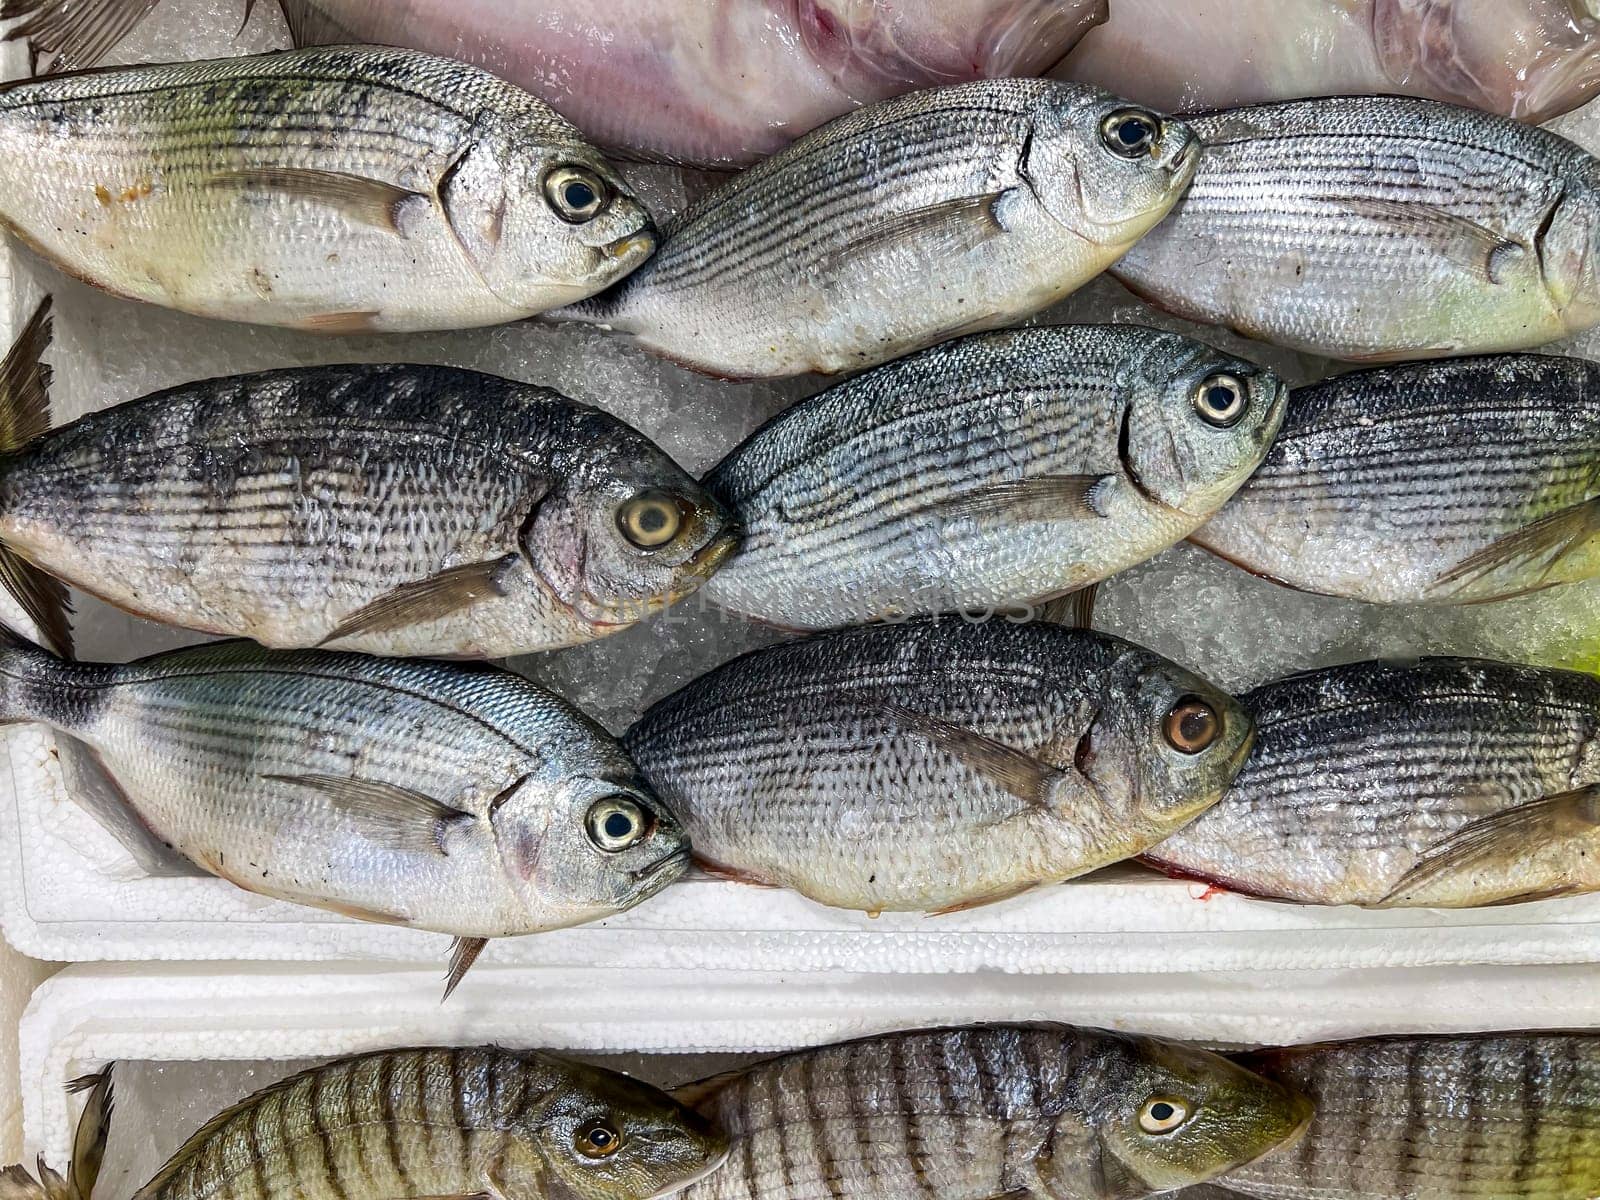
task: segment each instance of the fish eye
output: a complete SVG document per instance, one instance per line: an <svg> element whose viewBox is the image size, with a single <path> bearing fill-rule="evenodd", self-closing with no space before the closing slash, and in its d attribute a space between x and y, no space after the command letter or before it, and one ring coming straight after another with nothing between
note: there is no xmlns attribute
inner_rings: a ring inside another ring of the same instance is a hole
<svg viewBox="0 0 1600 1200"><path fill-rule="evenodd" d="M1139 1113L1138 1120L1141 1129L1150 1134L1164 1134L1175 1130L1189 1119L1192 1111L1187 1103L1179 1098L1167 1096L1155 1096L1146 1100Z"/></svg>
<svg viewBox="0 0 1600 1200"><path fill-rule="evenodd" d="M1158 118L1154 114L1134 109L1123 109L1112 113L1102 122L1101 131L1103 143L1111 152L1128 159L1137 159L1152 152L1160 130Z"/></svg>
<svg viewBox="0 0 1600 1200"><path fill-rule="evenodd" d="M605 1159L615 1154L622 1144L622 1135L611 1122L602 1119L588 1122L578 1128L574 1135L574 1147L580 1154L592 1159Z"/></svg>
<svg viewBox="0 0 1600 1200"><path fill-rule="evenodd" d="M650 820L643 809L629 797L614 796L599 800L590 807L586 817L586 828L590 839L597 848L608 853L621 852L638 843L649 831Z"/></svg>
<svg viewBox="0 0 1600 1200"><path fill-rule="evenodd" d="M1164 737L1173 748L1184 754L1198 754L1214 743L1221 731L1222 723L1216 711L1204 701L1193 695L1180 700L1168 713L1163 724Z"/></svg>
<svg viewBox="0 0 1600 1200"><path fill-rule="evenodd" d="M544 191L547 199L560 217L570 223L583 223L596 217L609 201L609 190L605 182L592 172L579 167L563 166L552 169L545 178Z"/></svg>
<svg viewBox="0 0 1600 1200"><path fill-rule="evenodd" d="M1208 377L1199 384L1194 393L1194 405L1202 420L1218 428L1229 428L1239 421L1246 409L1246 390L1241 380L1230 374L1221 373Z"/></svg>
<svg viewBox="0 0 1600 1200"><path fill-rule="evenodd" d="M641 549L656 549L672 541L678 534L682 526L683 518L679 505L674 497L662 492L649 491L640 493L625 503L618 512L617 523L620 531L629 542Z"/></svg>

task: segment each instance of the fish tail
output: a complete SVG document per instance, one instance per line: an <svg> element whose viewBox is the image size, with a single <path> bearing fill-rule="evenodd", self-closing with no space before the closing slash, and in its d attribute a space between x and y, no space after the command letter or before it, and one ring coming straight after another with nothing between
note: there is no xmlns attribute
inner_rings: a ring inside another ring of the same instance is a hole
<svg viewBox="0 0 1600 1200"><path fill-rule="evenodd" d="M0 364L0 492L4 491L5 455L22 448L48 431L50 426L49 401L50 368L40 360L52 339L51 299L45 298ZM65 586L22 557L14 548L0 544L0 584L36 629L43 644L64 658L72 654L69 595ZM4 13L6 0L0 0L0 14Z"/></svg>
<svg viewBox="0 0 1600 1200"><path fill-rule="evenodd" d="M24 19L4 35L6 40L26 40L35 66L41 56L50 58L49 73L92 67L154 9L161 0L0 0L0 20Z"/></svg>
<svg viewBox="0 0 1600 1200"><path fill-rule="evenodd" d="M0 1200L90 1200L103 1158L112 1106L111 1067L102 1072L76 1080L68 1085L68 1092L89 1092L77 1129L69 1174L65 1177L48 1165L41 1154L31 1175L21 1163L0 1169Z"/></svg>

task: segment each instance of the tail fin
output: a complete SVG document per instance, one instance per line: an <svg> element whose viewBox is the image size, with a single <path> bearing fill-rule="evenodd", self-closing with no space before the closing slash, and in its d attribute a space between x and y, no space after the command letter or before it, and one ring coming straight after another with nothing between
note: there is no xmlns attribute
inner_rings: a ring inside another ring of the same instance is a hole
<svg viewBox="0 0 1600 1200"><path fill-rule="evenodd" d="M161 0L3 0L0 4L0 20L27 18L5 34L5 40L25 39L29 45L35 67L41 55L50 58L49 73L92 67L151 12Z"/></svg>
<svg viewBox="0 0 1600 1200"><path fill-rule="evenodd" d="M70 1092L88 1091L89 1095L79 1121L73 1148L73 1160L66 1178L46 1164L42 1156L36 1160L35 1175L30 1175L24 1166L19 1164L0 1169L0 1200L90 1200L103 1159L113 1106L111 1086L112 1066L108 1066L103 1072L74 1081L67 1086Z"/></svg>
<svg viewBox="0 0 1600 1200"><path fill-rule="evenodd" d="M0 365L0 453L15 450L48 432L50 426L48 390L51 377L50 368L39 360L51 341L50 297L45 298ZM0 583L36 629L43 644L61 657L71 657L70 603L66 587L31 564L9 548L0 545ZM14 0L0 0L1 16Z"/></svg>

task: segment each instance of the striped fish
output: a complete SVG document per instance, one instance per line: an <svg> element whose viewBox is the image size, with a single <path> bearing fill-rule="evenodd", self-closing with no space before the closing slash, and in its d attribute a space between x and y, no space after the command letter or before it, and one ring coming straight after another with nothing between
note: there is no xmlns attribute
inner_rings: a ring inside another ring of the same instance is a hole
<svg viewBox="0 0 1600 1200"><path fill-rule="evenodd" d="M535 1052L469 1048L384 1051L332 1062L269 1086L208 1122L134 1196L133 1200L455 1200L493 1196L501 1200L651 1200L713 1171L726 1155L727 1138L698 1116L653 1088L615 1073ZM38 1183L14 1166L0 1175L0 1200L90 1200L81 1178L75 1186L46 1170Z"/></svg>
<svg viewBox="0 0 1600 1200"><path fill-rule="evenodd" d="M991 1025L892 1034L792 1053L676 1093L730 1133L733 1145L726 1166L685 1192L683 1200L1116 1200L1129 1200L1200 1182L1269 1151L1301 1128L1311 1112L1302 1097L1207 1052L1160 1041L1056 1025Z"/></svg>
<svg viewBox="0 0 1600 1200"><path fill-rule="evenodd" d="M1600 1193L1600 1035L1578 1033L1499 1033L1482 1035L1380 1038L1260 1052L1239 1058L1244 1065L1305 1093L1316 1107L1302 1140L1233 1171L1222 1182L1227 1191L1207 1189L1181 1192L1182 1200L1219 1200L1240 1195L1265 1200L1590 1200Z"/></svg>
<svg viewBox="0 0 1600 1200"><path fill-rule="evenodd" d="M1113 272L1136 292L1182 317L1231 327L1243 335L1334 358L1379 361L1522 349L1541 345L1600 322L1600 164L1579 146L1549 131L1469 109L1404 97L1335 97L1221 111L1188 119L1206 147L1193 186L1171 216L1123 258Z"/></svg>

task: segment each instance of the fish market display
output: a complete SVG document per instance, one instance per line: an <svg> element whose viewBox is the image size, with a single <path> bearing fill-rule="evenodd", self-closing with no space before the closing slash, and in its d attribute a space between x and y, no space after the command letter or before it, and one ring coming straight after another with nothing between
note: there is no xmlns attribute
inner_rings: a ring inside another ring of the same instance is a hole
<svg viewBox="0 0 1600 1200"><path fill-rule="evenodd" d="M860 1200L888 1200L937 1195L943 1200L1139 1198L1213 1177L1270 1150L1302 1128L1311 1111L1302 1097L1212 1054L1165 1041L1051 1024L978 1026L897 1033L792 1053L677 1092L732 1135L728 1164L685 1192L684 1200L809 1200L829 1196Z"/></svg>
<svg viewBox="0 0 1600 1200"><path fill-rule="evenodd" d="M1173 0L1114 0L1108 23L1092 31L1055 72L1061 77L1097 84L1166 110L1187 111L1340 94L1405 94L1445 101L1539 123L1578 107L1600 90L1600 21L1585 0L1232 0L1222 9Z"/></svg>
<svg viewBox="0 0 1600 1200"><path fill-rule="evenodd" d="M665 228L660 252L622 285L560 314L633 335L645 347L702 371L726 377L771 377L867 367L956 334L1004 325L1046 307L1103 270L1167 213L1194 173L1199 148L1185 125L1121 101L1100 89L1034 80L998 80L921 92L879 104L829 123L694 204Z"/></svg>
<svg viewBox="0 0 1600 1200"><path fill-rule="evenodd" d="M1149 557L1192 531L1249 475L1267 448L1283 414L1286 388L1268 372L1180 336L1135 327L1077 326L1003 331L951 342L853 378L781 414L734 451L706 477L706 487L738 514L747 534L741 551L708 585L707 595L724 607L791 628L819 628L919 613L977 610L1047 601Z"/></svg>
<svg viewBox="0 0 1600 1200"><path fill-rule="evenodd" d="M799 4L774 4L767 0L552 0L508 4L493 0L282 0L296 43L365 43L412 47L472 63L535 93L600 142L636 156L713 167L744 165L777 151L794 138L851 109L911 90L978 79L1037 75L1061 58L1094 23L1105 19L1107 0L941 0L936 4L896 4L867 0L807 0ZM12 32L55 58L54 68L91 65L159 0L8 0L2 15L30 18Z"/></svg>
<svg viewBox="0 0 1600 1200"><path fill-rule="evenodd" d="M1240 698L1258 728L1254 751L1220 804L1146 854L1146 860L1170 872L1251 894L1312 903L1462 907L1590 891L1600 884L1600 680L1583 673L1456 658L1428 658L1409 663L1367 662L1308 672L1257 689Z"/></svg>
<svg viewBox="0 0 1600 1200"><path fill-rule="evenodd" d="M679 876L688 865L687 839L615 741L581 713L522 677L491 667L311 651L273 652L236 640L178 650L124 665L78 664L16 642L0 651L0 722L40 721L93 751L121 792L107 821L151 871L198 869L250 891L375 922L455 934L474 957L484 938L536 932L597 919L639 904Z"/></svg>
<svg viewBox="0 0 1600 1200"><path fill-rule="evenodd" d="M0 460L0 577L60 647L59 600L30 585L37 568L140 615L213 633L243 635L279 648L330 646L376 653L499 656L578 643L618 631L692 591L732 548L736 537L726 512L656 446L617 419L546 389L439 366L305 367L188 384L89 415L47 433L47 403L37 359L49 333L42 308L0 375L1 434L19 444Z"/></svg>
<svg viewBox="0 0 1600 1200"><path fill-rule="evenodd" d="M1346 374L1294 393L1282 430L1257 472L1191 540L1254 573L1309 591L1386 603L1476 603L1588 578L1600 571L1600 364L1579 359L1512 354L1416 364Z"/></svg>
<svg viewBox="0 0 1600 1200"><path fill-rule="evenodd" d="M1184 317L1231 327L1242 334L1307 352L1351 360L1392 360L1530 348L1589 327L1600 319L1600 164L1582 148L1556 134L1496 116L1407 97L1316 99L1212 113L1189 119L1206 148L1192 187L1172 215L1118 263L1114 273L1137 293Z"/></svg>
<svg viewBox="0 0 1600 1200"><path fill-rule="evenodd" d="M700 863L710 871L747 882L787 886L821 903L863 910L949 910L969 907L1063 880L1145 850L1218 801L1251 744L1252 723L1233 700L1175 664L1118 639L1049 623L944 619L848 630L755 651L734 660L653 706L627 734L624 742L662 799L683 823Z"/></svg>
<svg viewBox="0 0 1600 1200"><path fill-rule="evenodd" d="M206 316L328 333L455 329L520 319L598 292L646 260L656 244L650 216L599 152L543 102L479 69L413 51L368 47L334 47L252 57L116 69L19 82L0 89L0 224L65 272L114 294Z"/></svg>
<svg viewBox="0 0 1600 1200"><path fill-rule="evenodd" d="M196 1132L135 1196L133 1200L404 1200L491 1195L518 1200L645 1200L671 1192L715 1169L727 1154L728 1137L660 1091L620 1074L535 1052L486 1047L393 1050L341 1059L277 1082L218 1115ZM87 1200L90 1187L73 1186L40 1163L41 1182L34 1182L19 1165L0 1173L0 1196L10 1200ZM74 1160L96 1133L92 1106L80 1127ZM108 1092L100 1103L108 1111L113 1100Z"/></svg>
<svg viewBox="0 0 1600 1200"><path fill-rule="evenodd" d="M1256 1052L1239 1058L1243 1064L1306 1094L1316 1109L1302 1138L1230 1173L1217 1190L1178 1193L1185 1200L1243 1196L1269 1200L1589 1200L1600 1192L1600 1036L1576 1033L1498 1033L1485 1035L1389 1037Z"/></svg>

